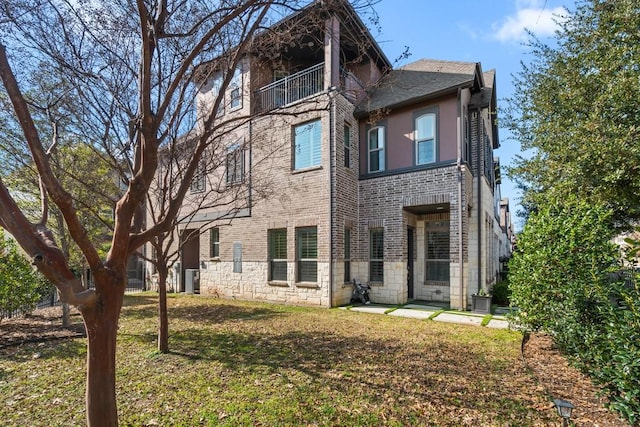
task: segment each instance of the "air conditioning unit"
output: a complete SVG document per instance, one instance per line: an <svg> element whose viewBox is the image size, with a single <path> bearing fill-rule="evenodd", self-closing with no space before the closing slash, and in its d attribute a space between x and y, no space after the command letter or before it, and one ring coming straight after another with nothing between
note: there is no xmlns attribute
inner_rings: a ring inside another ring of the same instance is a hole
<svg viewBox="0 0 640 427"><path fill-rule="evenodd" d="M192 294L199 290L199 269L185 269L185 293Z"/></svg>

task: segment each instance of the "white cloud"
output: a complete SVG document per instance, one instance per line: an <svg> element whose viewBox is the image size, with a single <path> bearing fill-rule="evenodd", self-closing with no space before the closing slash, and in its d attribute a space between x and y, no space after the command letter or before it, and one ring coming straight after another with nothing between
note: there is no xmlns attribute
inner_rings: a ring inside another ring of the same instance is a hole
<svg viewBox="0 0 640 427"><path fill-rule="evenodd" d="M509 16L500 24L494 24L494 32L493 37L502 42L507 42L514 41L519 42L527 39L527 35L525 29L530 31L539 37L545 37L553 35L557 26L557 22L562 20L566 14L566 10L562 7L556 7L552 9L545 8L543 3L539 0L518 0L517 5L518 9L515 15Z"/></svg>

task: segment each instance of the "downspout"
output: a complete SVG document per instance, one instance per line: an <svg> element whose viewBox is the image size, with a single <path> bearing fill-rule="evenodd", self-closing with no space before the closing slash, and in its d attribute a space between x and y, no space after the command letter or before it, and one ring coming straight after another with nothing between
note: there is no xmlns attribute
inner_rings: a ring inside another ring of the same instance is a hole
<svg viewBox="0 0 640 427"><path fill-rule="evenodd" d="M249 177L248 189L249 211L249 217L253 216L252 215L252 210L253 206L252 199L252 153L253 137L252 133L253 127L253 119L250 119L249 122Z"/></svg>
<svg viewBox="0 0 640 427"><path fill-rule="evenodd" d="M463 242L463 224L462 217L466 209L463 210L462 190L463 182L462 159L463 155L463 151L462 141L464 137L464 120L462 108L461 92L461 88L458 88L458 95L459 117L460 123L459 127L460 131L458 139L458 157L457 162L458 184L458 248L460 291L460 304L461 310L466 310L464 278Z"/></svg>
<svg viewBox="0 0 640 427"><path fill-rule="evenodd" d="M329 175L330 188L329 207L329 247L330 251L329 256L329 306L333 307L334 264L333 266L334 258L334 217L333 213L334 201L334 193L335 185L334 181L335 159L334 157L335 153L335 102L336 88L333 86L329 88L330 108L329 123L330 153L329 162L330 160Z"/></svg>
<svg viewBox="0 0 640 427"><path fill-rule="evenodd" d="M482 227L482 180L481 161L484 161L481 157L482 152L481 152L484 141L481 141L483 132L481 132L481 127L482 121L480 113L480 109L476 110L477 118L477 132L478 136L477 153L477 179L478 201L477 215L478 227L478 287L477 292L482 288Z"/></svg>

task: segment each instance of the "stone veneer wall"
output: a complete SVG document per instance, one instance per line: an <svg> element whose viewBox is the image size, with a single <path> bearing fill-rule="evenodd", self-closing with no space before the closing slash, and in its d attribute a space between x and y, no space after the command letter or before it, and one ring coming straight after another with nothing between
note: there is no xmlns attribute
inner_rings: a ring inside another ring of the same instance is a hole
<svg viewBox="0 0 640 427"><path fill-rule="evenodd" d="M235 298L246 300L266 301L302 305L322 306L327 307L329 303L329 263L318 263L318 285L298 284L293 280L276 284L267 282L268 272L268 262L243 262L242 273L233 273L233 262L211 261L204 261L204 268L200 268L201 282L201 293L220 296L226 298ZM295 262L288 262L288 277L295 278Z"/></svg>

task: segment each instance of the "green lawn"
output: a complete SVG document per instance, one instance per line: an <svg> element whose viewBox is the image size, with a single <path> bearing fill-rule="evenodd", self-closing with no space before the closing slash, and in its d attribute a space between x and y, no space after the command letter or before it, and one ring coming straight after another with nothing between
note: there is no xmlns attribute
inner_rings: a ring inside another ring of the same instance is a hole
<svg viewBox="0 0 640 427"><path fill-rule="evenodd" d="M156 296L150 293L126 297L120 324L117 381L120 425L126 426L301 426L413 426L420 425L455 426L548 425L557 421L543 393L520 361L520 333L352 312L338 309L318 309L222 300L196 296L174 296L169 298L171 355L156 353ZM1 425L32 426L67 426L84 424L85 339L69 339L4 349L0 359Z"/></svg>

